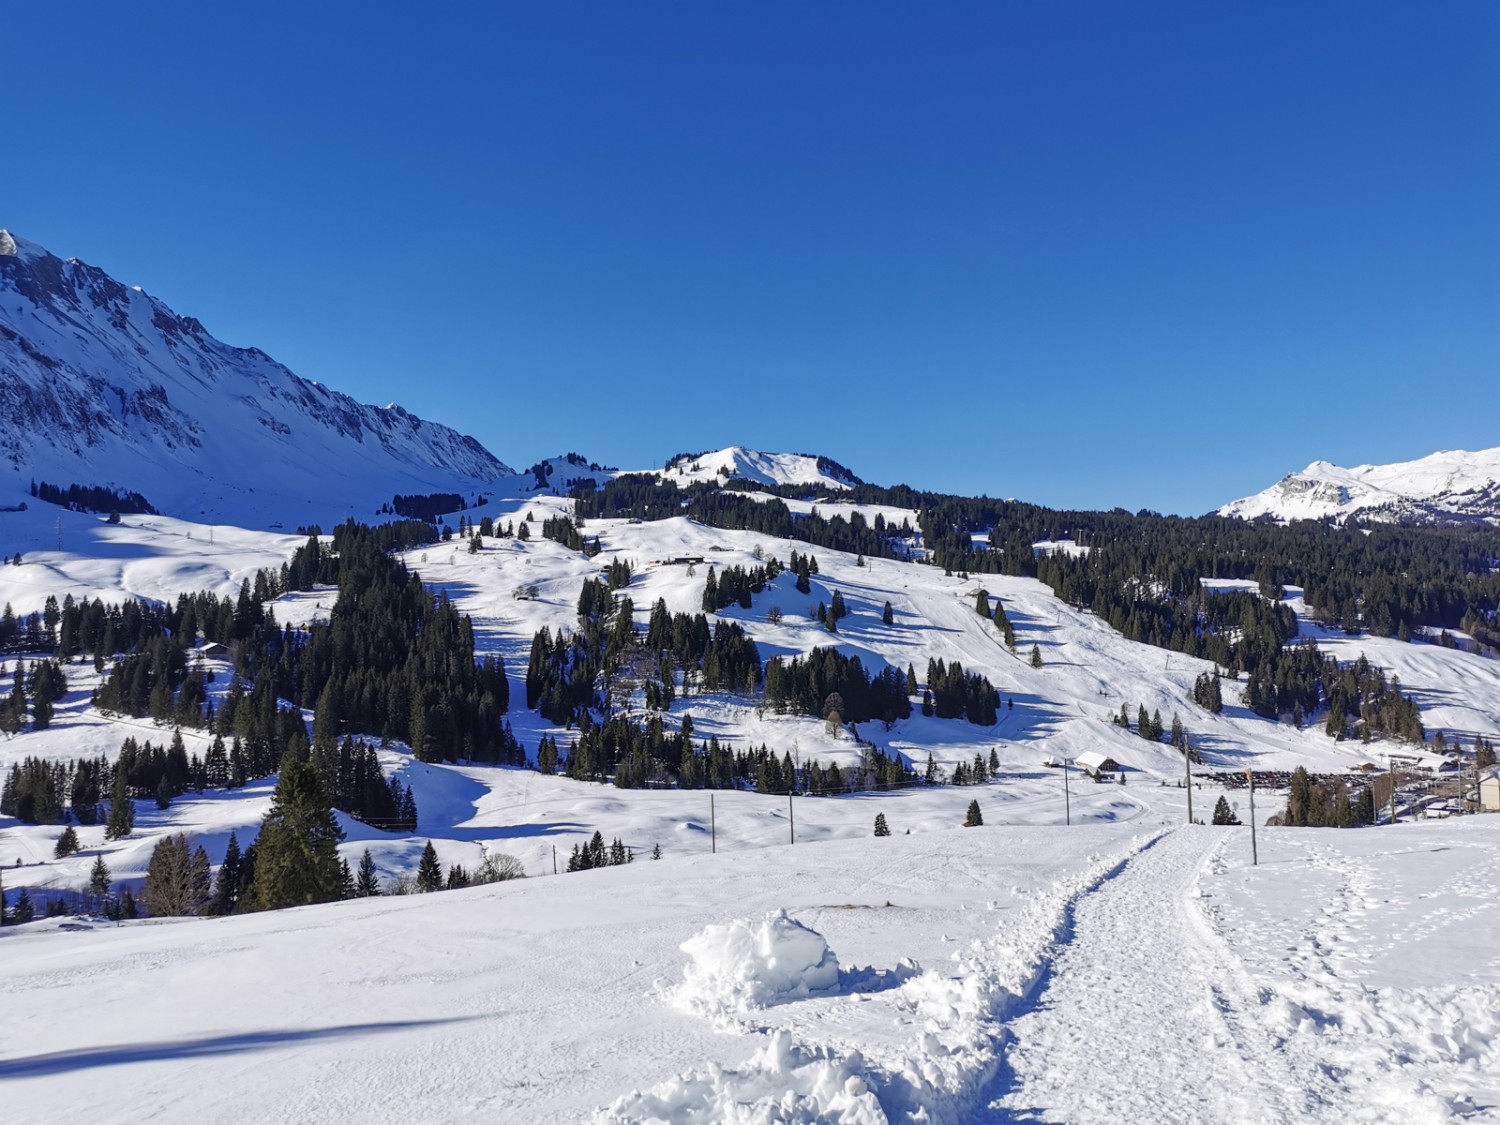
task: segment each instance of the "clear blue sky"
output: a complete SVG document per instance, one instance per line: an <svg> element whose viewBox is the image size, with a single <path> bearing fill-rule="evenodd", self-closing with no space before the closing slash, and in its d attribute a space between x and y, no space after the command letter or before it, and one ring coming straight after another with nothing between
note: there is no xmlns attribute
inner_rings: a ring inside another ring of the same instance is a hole
<svg viewBox="0 0 1500 1125"><path fill-rule="evenodd" d="M828 453L871 480L1074 505L1200 513L1320 457L1349 464L1500 444L1500 5L1488 0L1417 3L978 3L970 5L635 3L249 5L48 3L5 4L0 225L143 286L231 343L259 346L301 374L373 402L392 402L467 431L515 466L570 449L623 466L649 466L678 451L731 445Z"/></svg>

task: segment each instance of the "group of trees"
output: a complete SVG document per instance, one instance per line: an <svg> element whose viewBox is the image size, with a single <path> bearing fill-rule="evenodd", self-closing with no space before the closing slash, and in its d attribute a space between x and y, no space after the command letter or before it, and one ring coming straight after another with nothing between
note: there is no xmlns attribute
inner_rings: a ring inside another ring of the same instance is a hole
<svg viewBox="0 0 1500 1125"><path fill-rule="evenodd" d="M888 724L911 716L911 703L905 677L888 664L871 677L857 656L846 656L836 649L816 647L804 657L773 657L765 666L765 701L777 714L794 713L822 718L836 725L878 720Z"/></svg>
<svg viewBox="0 0 1500 1125"><path fill-rule="evenodd" d="M60 663L54 660L42 659L34 661L28 669L24 661L17 659L10 689L0 702L0 734L15 735L25 729L29 717L33 730L43 730L50 726L54 711L54 704L66 694L66 676ZM0 680L6 673L5 665L0 662Z"/></svg>
<svg viewBox="0 0 1500 1125"><path fill-rule="evenodd" d="M1316 780L1300 765L1292 774L1287 805L1280 818L1282 825L1297 827L1350 827L1375 823L1377 803L1373 785L1359 785L1352 794L1348 782L1338 777ZM1376 779L1388 782L1388 778Z"/></svg>
<svg viewBox="0 0 1500 1125"><path fill-rule="evenodd" d="M967 672L959 661L947 663L940 659L930 658L922 702L923 714L940 718L964 718L976 725L993 725L997 720L1000 697L989 680L981 674Z"/></svg>
<svg viewBox="0 0 1500 1125"><path fill-rule="evenodd" d="M115 514L157 514L157 510L138 492L101 486L74 485L60 486L45 481L39 482L32 480L30 487L31 496L76 512L103 512Z"/></svg>
<svg viewBox="0 0 1500 1125"><path fill-rule="evenodd" d="M702 600L702 608L705 613L713 613L728 606L736 604L745 609L751 608L753 595L763 592L767 584L775 579L785 568L774 558L770 558L764 564L749 569L736 565L727 566L716 576L714 568L709 570Z"/></svg>

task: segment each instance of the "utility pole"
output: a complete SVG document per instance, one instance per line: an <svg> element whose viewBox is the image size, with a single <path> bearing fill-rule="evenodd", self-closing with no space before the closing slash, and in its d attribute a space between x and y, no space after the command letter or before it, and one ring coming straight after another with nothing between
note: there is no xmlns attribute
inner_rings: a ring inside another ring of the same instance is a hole
<svg viewBox="0 0 1500 1125"><path fill-rule="evenodd" d="M1258 866L1258 852L1256 838L1256 824L1254 806L1254 783L1252 771L1248 767L1245 771L1249 788L1249 811L1252 845L1252 865Z"/></svg>
<svg viewBox="0 0 1500 1125"><path fill-rule="evenodd" d="M789 827L790 843L795 845L795 833L793 803L793 791L789 788L788 797Z"/></svg>
<svg viewBox="0 0 1500 1125"><path fill-rule="evenodd" d="M711 851L716 854L716 822L715 813L714 796L711 792L710 797L711 825Z"/></svg>
<svg viewBox="0 0 1500 1125"><path fill-rule="evenodd" d="M558 874L558 869L556 849L555 843L552 847L552 858L554 870L554 875Z"/></svg>
<svg viewBox="0 0 1500 1125"><path fill-rule="evenodd" d="M1192 782L1190 746L1184 738L1183 752L1185 764L1187 788L1187 812L1189 825L1194 823L1192 805Z"/></svg>
<svg viewBox="0 0 1500 1125"><path fill-rule="evenodd" d="M1068 769L1068 759L1064 756L1062 760L1065 794L1065 824L1071 825L1070 808L1070 799Z"/></svg>

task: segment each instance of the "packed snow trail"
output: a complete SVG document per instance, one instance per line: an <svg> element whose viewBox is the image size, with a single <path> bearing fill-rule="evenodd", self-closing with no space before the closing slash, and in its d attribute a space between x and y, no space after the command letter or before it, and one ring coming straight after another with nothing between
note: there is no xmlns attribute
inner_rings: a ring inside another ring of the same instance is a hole
<svg viewBox="0 0 1500 1125"><path fill-rule="evenodd" d="M1132 858L1122 872L1076 902L1058 950L1027 1011L1009 1021L1011 1040L990 1108L992 1120L1207 1122L1287 1121L1306 1117L1319 1102L1326 1079L1281 1053L1257 1023L1259 1002L1237 962L1206 924L1197 905L1199 872L1225 837L1207 829L1183 828L1164 836Z"/></svg>

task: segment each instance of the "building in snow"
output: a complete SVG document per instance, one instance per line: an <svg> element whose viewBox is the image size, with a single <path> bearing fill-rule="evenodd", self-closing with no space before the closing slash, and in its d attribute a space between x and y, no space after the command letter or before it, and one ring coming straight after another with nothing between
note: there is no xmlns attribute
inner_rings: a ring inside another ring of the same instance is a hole
<svg viewBox="0 0 1500 1125"><path fill-rule="evenodd" d="M1479 806L1481 811L1494 812L1500 812L1500 769L1491 769L1481 776L1479 787Z"/></svg>
<svg viewBox="0 0 1500 1125"><path fill-rule="evenodd" d="M1086 751L1076 756L1074 764L1090 776L1100 779L1120 771L1120 767L1116 760L1100 752L1094 751Z"/></svg>

